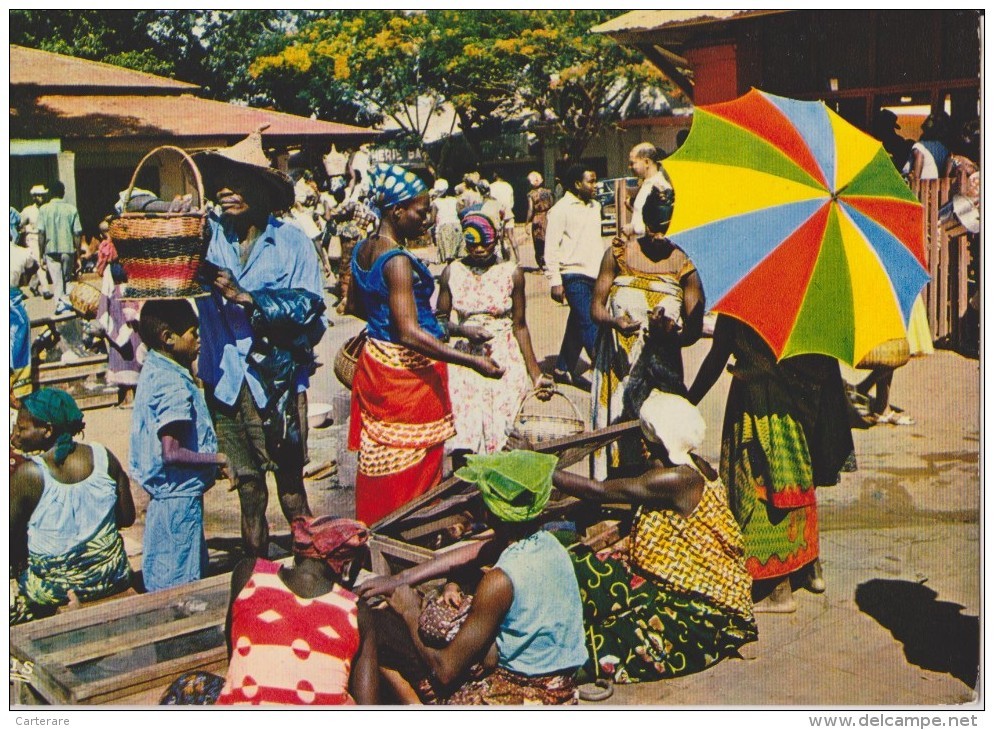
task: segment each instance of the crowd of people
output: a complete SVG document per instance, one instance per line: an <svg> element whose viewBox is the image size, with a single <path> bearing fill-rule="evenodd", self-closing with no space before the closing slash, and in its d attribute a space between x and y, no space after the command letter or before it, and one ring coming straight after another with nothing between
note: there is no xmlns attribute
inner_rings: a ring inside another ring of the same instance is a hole
<svg viewBox="0 0 994 730"><path fill-rule="evenodd" d="M399 165L350 166L320 187L309 173L294 178L270 166L257 132L234 146L194 154L211 200L204 279L210 295L191 300L126 300L124 270L104 222L91 256L103 282L96 320L108 346L109 374L132 413L127 467L105 446L78 441L84 417L70 394L50 387L30 392L30 329L20 288L56 301L56 315L71 310L67 284L76 274L82 227L60 184L32 187L32 205L11 218L11 403L16 412L11 443L11 622L19 624L135 587L119 530L136 521L130 480L147 492L140 590L154 592L199 580L208 568L203 496L221 478L238 494L243 560L233 571L226 633L230 658L226 677L197 672L179 677L162 700L168 704L373 704L385 701L461 704L574 704L583 683L655 681L704 670L757 639L755 613L796 611L795 590L825 591L819 556L817 491L855 468L850 399L870 399L878 423L898 423L886 398L892 372L876 372L847 392L837 360L817 354L778 360L753 328L723 315L716 319L710 351L688 387L681 351L704 335L705 291L692 261L665 236L676 200L657 147L638 143L628 159L639 186L627 204L627 222L608 243L602 235L596 170L581 162L564 171L557 197L537 171L528 176L526 227L552 299L570 309L553 372L543 372L532 345L512 188L499 174L430 182ZM326 296L366 326L352 381L348 447L358 452L354 519L312 515L306 491L308 388L316 369L315 350L327 327ZM483 508L472 541L397 574L355 582L368 557L369 526L425 494L451 472L477 487ZM641 427L599 452L590 478L566 471L512 427L523 397L550 398L556 383L590 388L593 429L636 420ZM552 523L545 513L554 488L589 505L628 504L626 538L597 552L583 544L574 524ZM880 136L897 165L904 156L912 183L940 170L960 176L960 194L973 195L969 156L944 154L935 118L914 148L901 149L889 130ZM707 424L696 407L734 357L717 468L699 454ZM270 561L269 472L294 545L292 564ZM437 275L411 249L430 235L442 269ZM121 210L184 204L153 199L121 200ZM439 593L424 597L414 588L436 578L447 581ZM592 365L592 384L579 372L581 350Z"/></svg>

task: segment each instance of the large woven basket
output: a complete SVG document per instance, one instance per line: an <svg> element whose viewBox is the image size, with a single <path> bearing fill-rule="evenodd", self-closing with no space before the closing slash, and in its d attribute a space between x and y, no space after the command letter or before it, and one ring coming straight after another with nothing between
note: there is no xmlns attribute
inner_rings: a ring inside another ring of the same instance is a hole
<svg viewBox="0 0 994 730"><path fill-rule="evenodd" d="M141 169L149 160L165 153L179 157L179 165L187 164L198 193L197 210L185 213L123 212L110 222L110 234L127 277L127 284L124 299L165 299L204 296L210 292L198 279L201 263L205 256L208 243L204 189L201 173L191 157L182 149L172 146L160 146L148 153L136 167L124 199L129 201Z"/></svg>
<svg viewBox="0 0 994 730"><path fill-rule="evenodd" d="M70 303L74 310L81 316L87 319L91 319L95 318L98 310L101 293L97 288L85 282L77 282L70 293L69 297Z"/></svg>
<svg viewBox="0 0 994 730"><path fill-rule="evenodd" d="M549 390L536 389L524 395L513 422L514 429L534 444L577 434L585 431L585 423L574 403L567 396L557 389L551 391L551 399L543 401L538 398L539 394Z"/></svg>
<svg viewBox="0 0 994 730"><path fill-rule="evenodd" d="M862 369L870 369L876 367L898 368L906 364L910 358L910 347L906 338L899 338L886 341L876 346L867 353L856 367Z"/></svg>
<svg viewBox="0 0 994 730"><path fill-rule="evenodd" d="M359 334L345 341L336 354L333 365L333 369L336 376L345 387L351 389L359 357L365 344L367 336L366 330L364 328Z"/></svg>

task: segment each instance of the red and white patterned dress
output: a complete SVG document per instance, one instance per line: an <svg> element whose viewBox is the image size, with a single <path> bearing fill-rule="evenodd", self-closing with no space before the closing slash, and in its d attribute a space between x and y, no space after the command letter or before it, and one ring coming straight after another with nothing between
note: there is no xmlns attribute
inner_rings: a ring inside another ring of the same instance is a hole
<svg viewBox="0 0 994 730"><path fill-rule="evenodd" d="M486 378L469 368L453 365L449 367L449 388L456 433L445 445L448 450L465 449L473 453L493 453L501 450L507 441L507 429L512 423L523 397L530 391L532 384L517 340L513 333L512 308L513 277L517 265L512 262L496 263L484 271L468 267L459 259L450 265L449 285L455 318L459 323L480 326L494 335L483 347L471 345L463 338L453 338L455 348L479 354L486 352L506 371L500 379Z"/></svg>
<svg viewBox="0 0 994 730"><path fill-rule="evenodd" d="M260 705L352 705L354 701L348 692L351 663L359 647L357 596L339 585L324 595L309 599L298 597L287 588L278 575L279 564L259 558L252 575L233 604L231 626L232 653L224 687L218 700L217 705L249 704Z"/></svg>

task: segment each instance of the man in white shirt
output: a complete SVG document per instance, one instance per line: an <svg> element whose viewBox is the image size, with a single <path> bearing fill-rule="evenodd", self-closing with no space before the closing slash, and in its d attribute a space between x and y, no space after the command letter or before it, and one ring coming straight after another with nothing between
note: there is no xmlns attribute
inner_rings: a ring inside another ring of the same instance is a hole
<svg viewBox="0 0 994 730"><path fill-rule="evenodd" d="M642 215L642 211L649 194L654 186L662 191L673 189L661 166L662 154L655 145L647 142L642 142L633 147L629 156L629 166L640 182L640 186L633 204L631 221L623 227L623 232L628 236L634 235L639 238L647 234Z"/></svg>
<svg viewBox="0 0 994 730"><path fill-rule="evenodd" d="M572 383L581 345L593 363L594 347L598 329L591 316L591 305L594 287L605 248L601 234L601 206L595 199L597 176L594 171L583 165L574 165L567 172L563 180L565 191L563 198L549 210L547 228L545 257L552 298L561 304L564 300L569 304L570 312L564 337L553 375L557 382Z"/></svg>
<svg viewBox="0 0 994 730"><path fill-rule="evenodd" d="M44 185L36 184L29 190L33 202L24 208L20 213L21 245L26 246L31 258L38 263L37 276L33 276L30 285L35 294L41 293L46 299L53 296L49 282L47 269L41 249L38 224L39 218L39 208L46 202L48 191Z"/></svg>

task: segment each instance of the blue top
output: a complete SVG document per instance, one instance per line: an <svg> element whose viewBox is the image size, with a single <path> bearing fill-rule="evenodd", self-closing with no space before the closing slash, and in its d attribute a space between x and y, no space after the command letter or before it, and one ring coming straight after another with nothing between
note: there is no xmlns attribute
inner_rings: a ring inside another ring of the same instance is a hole
<svg viewBox="0 0 994 730"><path fill-rule="evenodd" d="M41 469L43 476L43 491L28 523L28 549L31 554L46 556L56 556L63 555L89 540L109 521L115 521L115 509L117 501L117 483L108 473L109 460L106 449L101 445L95 443L90 445L93 459L93 469L90 475L82 481L71 484L60 483L51 474L42 457L35 456L30 459Z"/></svg>
<svg viewBox="0 0 994 730"><path fill-rule="evenodd" d="M553 535L543 530L511 545L503 551L495 566L503 571L512 582L514 594L512 604L501 625L496 639L499 657L499 666L527 676L561 673L583 665L588 657L584 634L581 599L572 563L565 549Z"/></svg>
<svg viewBox="0 0 994 730"><path fill-rule="evenodd" d="M176 497L199 497L214 483L219 467L212 465L199 467L167 466L163 464L162 448L158 432L170 423L186 422L190 424L187 438L180 446L198 453L218 453L218 443L204 396L194 381L189 371L179 364L155 350L150 350L139 377L135 397L132 416L129 465L132 476L155 500Z"/></svg>
<svg viewBox="0 0 994 730"><path fill-rule="evenodd" d="M422 330L439 339L443 339L444 332L435 315L431 305L431 298L435 289L435 279L425 264L405 249L392 249L380 255L373 263L369 270L362 269L358 263L359 251L368 242L364 240L353 249L351 269L356 291L360 293L367 316L367 334L372 338L396 343L396 332L392 324L389 306L389 292L383 271L386 264L393 256L406 255L411 262L413 270L413 286L419 324Z"/></svg>
<svg viewBox="0 0 994 730"><path fill-rule="evenodd" d="M211 238L206 257L209 262L232 271L240 287L248 292L294 288L302 288L324 299L323 281L318 258L313 243L297 226L281 222L272 215L243 267L240 258L240 242L237 234L213 215L209 219L211 227ZM246 380L257 406L264 407L268 399L260 380L248 358L252 345L253 332L248 315L243 307L226 300L215 291L211 296L197 299L200 319L201 348L198 373L204 383L214 388L214 396L223 403L233 406L243 384ZM309 384L309 374L302 369L296 374L296 391L303 392Z"/></svg>

